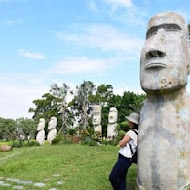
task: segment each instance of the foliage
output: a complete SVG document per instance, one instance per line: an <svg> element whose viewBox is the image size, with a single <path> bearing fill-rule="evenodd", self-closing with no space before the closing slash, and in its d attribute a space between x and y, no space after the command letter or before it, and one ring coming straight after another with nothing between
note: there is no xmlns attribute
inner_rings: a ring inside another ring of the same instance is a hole
<svg viewBox="0 0 190 190"><path fill-rule="evenodd" d="M55 138L55 139L52 140L52 144L54 145L55 144L59 144L65 137L65 135L61 132L57 134Z"/></svg>
<svg viewBox="0 0 190 190"><path fill-rule="evenodd" d="M129 92L124 92L123 96L115 95L114 94L112 98L111 96L109 103L108 101L108 107L116 107L118 110L118 123L120 123L126 120L125 117L126 116L130 114L131 112L135 112L140 113L141 108L143 105L145 98L146 100L146 95L144 94L137 94L127 91Z"/></svg>
<svg viewBox="0 0 190 190"><path fill-rule="evenodd" d="M52 142L52 145L61 144L72 144L73 143L72 138L70 138L72 139L68 138L68 136L61 132L60 132Z"/></svg>
<svg viewBox="0 0 190 190"><path fill-rule="evenodd" d="M50 92L53 92L51 93L61 101L58 101L54 100L51 102L57 106L58 113L61 114L62 121L62 125L61 130L64 132L66 130L67 126L69 126L73 124L74 119L73 115L68 108L68 104L67 99L69 96L69 95L73 95L73 92L71 91L69 86L64 83L63 82L62 86L58 86L57 84L53 84L51 87Z"/></svg>
<svg viewBox="0 0 190 190"><path fill-rule="evenodd" d="M12 141L12 143L10 143L11 146L15 148L25 147L34 146L40 146L40 144L36 141L32 140L32 141L16 140L17 141Z"/></svg>
<svg viewBox="0 0 190 190"><path fill-rule="evenodd" d="M94 90L95 90L95 86L92 82L88 81L84 81L80 86L77 86L77 93L73 100L69 105L70 106L73 111L74 109L75 116L77 116L79 121L79 125L83 126L82 127L85 131L88 125L89 119L90 105L89 96L92 95Z"/></svg>
<svg viewBox="0 0 190 190"><path fill-rule="evenodd" d="M17 129L16 122L12 119L6 119L0 118L0 137L4 139L14 140L16 137L16 127Z"/></svg>
<svg viewBox="0 0 190 190"><path fill-rule="evenodd" d="M54 102L60 102L61 100L61 99L56 97L49 93L45 93L42 97L42 99L37 99L32 102L35 104L35 108L29 108L29 112L33 112L34 113L33 118L35 120L36 124L38 123L40 118L44 118L46 122L46 127L45 129L47 133L48 129L47 131L48 122L49 122L51 117L57 117L58 119L57 129L60 129L62 125L62 119L58 113L57 112L57 108L56 104L51 103Z"/></svg>
<svg viewBox="0 0 190 190"><path fill-rule="evenodd" d="M80 143L83 145L93 146L97 146L97 141L93 140L91 137L87 137Z"/></svg>
<svg viewBox="0 0 190 190"><path fill-rule="evenodd" d="M36 126L35 122L31 119L25 118L18 118L20 119L16 119L17 129L17 136L20 137L22 135L26 136L25 137L25 139L30 136L34 137Z"/></svg>

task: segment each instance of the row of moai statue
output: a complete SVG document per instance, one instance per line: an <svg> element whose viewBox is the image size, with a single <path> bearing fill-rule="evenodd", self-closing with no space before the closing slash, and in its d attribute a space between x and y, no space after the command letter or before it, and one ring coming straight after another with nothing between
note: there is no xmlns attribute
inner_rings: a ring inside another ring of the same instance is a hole
<svg viewBox="0 0 190 190"><path fill-rule="evenodd" d="M111 107L109 111L108 119L107 132L107 138L111 139L110 140L114 138L117 134L116 128L117 124L118 116L118 112L116 108L115 107ZM102 134L101 117L101 106L99 105L95 105L97 106L93 106L93 118L92 122L94 127L94 131L97 132L99 132L100 136Z"/></svg>
<svg viewBox="0 0 190 190"><path fill-rule="evenodd" d="M57 118L55 117L51 117L51 118L48 124L48 128L49 132L47 138L48 141L51 145L53 138L54 140L57 134L57 128L56 130L57 122ZM38 125L37 123L37 128L38 134L37 132L36 140L40 145L44 143L45 137L45 129L44 131L45 125L45 120L44 118L40 118Z"/></svg>

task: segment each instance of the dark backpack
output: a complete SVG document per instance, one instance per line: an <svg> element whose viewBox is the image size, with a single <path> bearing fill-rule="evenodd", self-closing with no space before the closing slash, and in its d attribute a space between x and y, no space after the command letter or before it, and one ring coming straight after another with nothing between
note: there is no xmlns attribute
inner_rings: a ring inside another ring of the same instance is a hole
<svg viewBox="0 0 190 190"><path fill-rule="evenodd" d="M135 153L133 152L131 144L129 144L130 150L131 150L132 158L131 157L132 163L138 164L137 163L137 155L138 153L137 148ZM138 132L137 131L133 129L132 131L134 131L138 136Z"/></svg>

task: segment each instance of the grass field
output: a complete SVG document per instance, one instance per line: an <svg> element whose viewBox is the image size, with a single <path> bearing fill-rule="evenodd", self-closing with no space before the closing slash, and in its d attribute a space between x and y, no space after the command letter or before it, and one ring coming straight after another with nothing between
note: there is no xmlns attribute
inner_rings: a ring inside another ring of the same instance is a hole
<svg viewBox="0 0 190 190"><path fill-rule="evenodd" d="M50 145L46 144L38 147L33 147L15 148L10 152L0 152L0 182L2 181L10 183L12 187L0 186L0 190L8 190L13 189L13 186L19 186L14 180L8 181L11 179L15 179L23 181L32 181L32 184L25 184L21 186L25 187L22 189L33 190L37 189L48 190L54 188L58 190L112 190L110 183L108 179L109 174L117 158L118 147L110 146L94 147L71 144L73 145ZM135 184L136 182L136 165L134 165L129 169L128 180L128 190L133 190L137 189ZM36 183L43 183L46 185L43 187L37 187L33 185Z"/></svg>

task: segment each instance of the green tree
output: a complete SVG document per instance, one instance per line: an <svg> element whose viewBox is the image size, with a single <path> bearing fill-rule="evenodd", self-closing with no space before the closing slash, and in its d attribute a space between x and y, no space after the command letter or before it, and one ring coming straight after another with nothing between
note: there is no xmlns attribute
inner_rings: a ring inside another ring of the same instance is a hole
<svg viewBox="0 0 190 190"><path fill-rule="evenodd" d="M146 99L146 95L144 94L137 94L133 92L127 91L127 92L125 91L123 95L124 96L114 95L111 97L108 103L108 107L116 107L118 110L118 124L125 128L123 122L127 121L126 120L125 116L129 115L131 112L135 112L140 113L140 111L143 105L144 100Z"/></svg>
<svg viewBox="0 0 190 190"><path fill-rule="evenodd" d="M21 137L19 136L24 135L25 137L25 139L29 136L35 137L34 136L36 128L36 122L35 124L34 120L27 118L18 118L20 119L16 119L16 120L18 135L16 136Z"/></svg>
<svg viewBox="0 0 190 190"><path fill-rule="evenodd" d="M29 108L29 112L33 112L34 113L33 118L36 124L38 123L40 118L44 118L46 122L46 132L47 130L48 123L50 120L50 118L54 116L58 118L58 123L57 128L60 129L62 125L62 123L61 119L60 114L57 113L57 105L54 103L51 102L60 102L60 99L56 97L49 93L45 93L42 97L42 99L37 99L32 102L35 104L35 108Z"/></svg>
<svg viewBox="0 0 190 190"><path fill-rule="evenodd" d="M16 122L12 119L5 119L4 125L5 127L5 133L4 133L6 137L6 139L11 140L17 139L16 138L16 128L17 130Z"/></svg>
<svg viewBox="0 0 190 190"><path fill-rule="evenodd" d="M5 123L5 119L4 118L0 118L0 139L4 139L5 137L6 130Z"/></svg>
<svg viewBox="0 0 190 190"><path fill-rule="evenodd" d="M68 104L67 99L70 95L73 95L73 92L71 91L69 86L64 83L63 82L62 86L58 86L57 84L52 84L50 92L58 99L53 100L53 102L52 103L56 105L58 110L60 110L57 112L61 114L62 122L62 126L61 128L63 131L64 132L66 128L66 126L70 126L73 122L74 118L70 116L73 116L68 108Z"/></svg>
<svg viewBox="0 0 190 190"><path fill-rule="evenodd" d="M74 111L75 112L75 116L77 116L79 121L79 125L82 126L82 129L86 130L87 127L89 123L89 115L90 105L89 96L92 95L93 91L95 90L95 86L92 82L88 81L84 81L80 86L77 86L77 91L76 95L73 100L69 105Z"/></svg>

